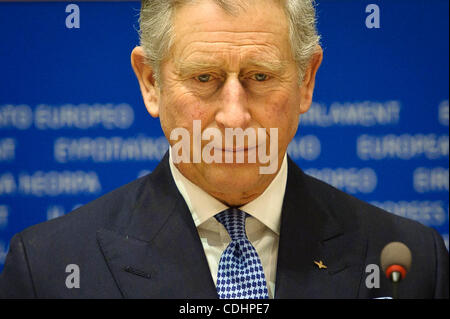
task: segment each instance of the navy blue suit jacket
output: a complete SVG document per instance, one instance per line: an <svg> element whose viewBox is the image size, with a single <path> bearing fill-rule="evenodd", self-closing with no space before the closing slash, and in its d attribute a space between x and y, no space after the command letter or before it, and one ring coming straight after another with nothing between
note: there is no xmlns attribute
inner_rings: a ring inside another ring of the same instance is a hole
<svg viewBox="0 0 450 319"><path fill-rule="evenodd" d="M185 201L178 191L171 175L167 153L154 172L114 191L62 217L28 228L13 237L0 280L0 297L7 298L218 298L199 236ZM371 298L391 296L391 285L381 273L380 288L366 288L366 265L379 263L380 250L390 241L400 241L409 246L413 257L411 270L398 289L400 298L449 298L449 271L448 254L441 237L436 231L413 221L393 215L363 202L303 173L293 162L289 160L287 185L282 212L275 292L275 298ZM66 285L66 267L70 264L78 265L80 272L80 287L69 289ZM319 270L314 261L322 261L328 268Z"/></svg>

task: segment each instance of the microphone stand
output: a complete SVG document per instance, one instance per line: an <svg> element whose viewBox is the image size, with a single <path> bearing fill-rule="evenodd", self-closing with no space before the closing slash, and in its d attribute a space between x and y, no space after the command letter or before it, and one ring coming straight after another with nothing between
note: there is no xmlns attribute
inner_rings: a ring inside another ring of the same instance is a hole
<svg viewBox="0 0 450 319"><path fill-rule="evenodd" d="M393 271L395 272L392 272L390 277L393 287L393 299L399 299L398 296L398 285L402 278L401 275L401 273L397 271Z"/></svg>

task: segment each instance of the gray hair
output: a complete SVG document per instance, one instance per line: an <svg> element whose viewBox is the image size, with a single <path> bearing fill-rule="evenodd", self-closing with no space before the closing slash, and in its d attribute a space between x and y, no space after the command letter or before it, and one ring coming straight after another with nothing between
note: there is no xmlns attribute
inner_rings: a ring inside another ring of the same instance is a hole
<svg viewBox="0 0 450 319"><path fill-rule="evenodd" d="M142 0L139 22L140 24L140 43L144 50L146 57L146 62L153 67L155 79L160 84L160 66L172 46L174 38L172 19L176 8L194 0ZM289 25L289 35L293 56L297 64L299 73L299 84L303 79L306 69L320 39L316 27L315 4L314 0L276 0L283 2ZM210 0L213 1L224 10L230 14L235 14L244 8L245 0Z"/></svg>

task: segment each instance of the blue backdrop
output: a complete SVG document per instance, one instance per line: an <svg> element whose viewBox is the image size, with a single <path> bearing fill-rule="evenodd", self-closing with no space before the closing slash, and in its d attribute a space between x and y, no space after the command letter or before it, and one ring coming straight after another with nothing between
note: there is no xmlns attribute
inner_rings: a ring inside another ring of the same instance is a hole
<svg viewBox="0 0 450 319"><path fill-rule="evenodd" d="M65 12L69 2L16 3L0 3L0 270L3 265L11 236L27 227L64 214L154 169L167 148L158 120L151 118L146 111L130 63L130 52L138 43L137 31L140 2L74 2L79 8L79 28L74 27L73 11ZM435 228L443 235L448 247L449 220L449 63L449 2L445 0L403 0L377 1L318 0L318 26L324 50L324 61L318 75L313 107L303 118L298 133L288 149L291 157L306 171L357 197L386 209L395 214L408 217ZM371 8L370 4L376 4L379 11Z"/></svg>

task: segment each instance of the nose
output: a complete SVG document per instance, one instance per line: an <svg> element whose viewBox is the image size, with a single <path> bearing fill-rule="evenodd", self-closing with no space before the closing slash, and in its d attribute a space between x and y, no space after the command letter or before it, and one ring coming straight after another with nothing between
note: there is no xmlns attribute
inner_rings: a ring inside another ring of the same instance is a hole
<svg viewBox="0 0 450 319"><path fill-rule="evenodd" d="M223 85L221 93L221 104L216 116L216 122L221 129L230 128L239 128L246 129L250 122L251 118L248 108L248 101L245 89L242 85L237 76L235 77L229 77Z"/></svg>

